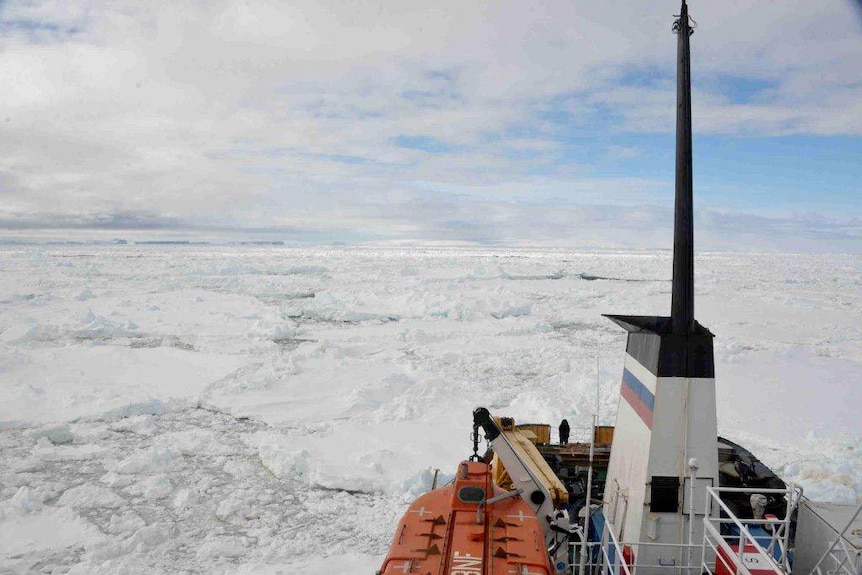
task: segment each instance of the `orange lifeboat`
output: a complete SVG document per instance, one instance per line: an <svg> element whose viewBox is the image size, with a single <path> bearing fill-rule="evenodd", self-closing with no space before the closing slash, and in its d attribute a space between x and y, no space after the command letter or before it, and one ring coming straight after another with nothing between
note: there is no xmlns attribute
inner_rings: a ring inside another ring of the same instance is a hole
<svg viewBox="0 0 862 575"><path fill-rule="evenodd" d="M407 573L426 575L488 575L492 574L549 575L553 572L544 542L542 527L529 505L519 497L492 484L490 465L477 461L464 461L459 466L454 482L423 495L414 501L398 524L392 544L378 575L401 575Z"/></svg>

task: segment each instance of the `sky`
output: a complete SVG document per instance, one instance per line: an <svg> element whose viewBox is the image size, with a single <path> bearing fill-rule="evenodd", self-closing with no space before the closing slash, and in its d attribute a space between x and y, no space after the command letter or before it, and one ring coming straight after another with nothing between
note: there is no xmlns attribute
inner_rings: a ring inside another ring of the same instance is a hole
<svg viewBox="0 0 862 575"><path fill-rule="evenodd" d="M0 239L30 237L229 238L358 244L463 243L589 247L670 247L673 197L676 37L670 32L678 0L369 2L365 0L160 2L0 1ZM852 0L689 1L690 13L697 23L692 48L696 244L699 249L862 251L862 5Z"/></svg>

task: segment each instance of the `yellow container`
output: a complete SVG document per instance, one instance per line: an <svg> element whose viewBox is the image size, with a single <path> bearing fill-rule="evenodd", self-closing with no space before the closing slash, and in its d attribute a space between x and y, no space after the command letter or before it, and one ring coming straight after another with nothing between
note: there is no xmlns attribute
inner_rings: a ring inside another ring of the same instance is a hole
<svg viewBox="0 0 862 575"><path fill-rule="evenodd" d="M519 424L515 427L520 431L525 432L530 432L525 434L534 444L549 444L551 440L551 426L547 424Z"/></svg>
<svg viewBox="0 0 862 575"><path fill-rule="evenodd" d="M614 430L614 426L596 426L594 429L594 438L595 444L600 445L611 445L613 440Z"/></svg>

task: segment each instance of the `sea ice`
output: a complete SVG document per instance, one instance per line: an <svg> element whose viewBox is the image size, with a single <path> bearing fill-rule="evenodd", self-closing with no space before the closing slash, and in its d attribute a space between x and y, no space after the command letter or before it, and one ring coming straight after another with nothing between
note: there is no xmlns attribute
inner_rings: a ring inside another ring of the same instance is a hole
<svg viewBox="0 0 862 575"><path fill-rule="evenodd" d="M450 480L458 461L470 454L471 410L480 404L521 421L573 422L573 436L584 433L597 404L602 424L614 424L626 336L601 313L660 314L670 309L670 252L487 248L293 248L127 245L6 247L2 249L0 357L0 571L54 570L75 573L229 572L368 573L377 568L405 505L430 486L438 469L438 484ZM858 312L862 305L862 261L858 256L704 252L697 261L698 319L715 333L719 433L746 446L786 479L800 483L810 496L845 502L862 497L862 419L857 416L862 359Z"/></svg>

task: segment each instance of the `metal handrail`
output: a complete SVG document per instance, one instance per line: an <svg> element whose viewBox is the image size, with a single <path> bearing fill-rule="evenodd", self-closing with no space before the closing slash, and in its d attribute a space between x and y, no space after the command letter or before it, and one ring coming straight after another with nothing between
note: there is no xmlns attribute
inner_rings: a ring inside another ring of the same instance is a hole
<svg viewBox="0 0 862 575"><path fill-rule="evenodd" d="M622 550L623 549L620 545L614 532L613 525L610 521L606 521L605 524L602 537L602 543L600 547L601 551L608 569L611 569L614 575L619 575L619 568L621 565L624 575L632 575L630 570L623 555ZM615 559L614 563L618 565L612 565L607 550L609 546L613 547L615 551L614 555ZM606 534L609 539L608 545L604 545Z"/></svg>
<svg viewBox="0 0 862 575"><path fill-rule="evenodd" d="M612 521L606 521L600 542L591 542L582 547L582 553L586 553L586 562L581 564L591 569L600 567L599 574L630 575L637 572L639 568L664 569L681 574L698 566L697 560L684 553L700 546L701 552L699 564L702 573L715 573L717 563L721 562L727 571L741 575L752 575L743 559L743 555L755 553L763 560L763 564L777 572L789 573L788 545L791 515L802 494L801 488L792 485L785 489L773 489L714 487L707 486L706 508L703 520L704 525L703 540L701 544L665 543L643 541L633 542L619 542ZM784 518L739 519L720 497L719 493L784 494L788 502ZM659 557L655 563L641 563L637 560L645 557L644 552L650 548L674 549L680 560L680 564L662 564ZM769 544L763 544L764 538L753 536L748 526L772 527ZM738 535L731 537L722 535L720 531L722 525L735 525ZM623 548L629 545L635 553L635 558L630 565L623 556ZM594 559L593 554L597 545L601 547L599 556ZM731 546L735 539L738 547L735 551ZM590 570L582 570L581 575L586 575ZM611 553L615 556L612 562Z"/></svg>
<svg viewBox="0 0 862 575"><path fill-rule="evenodd" d="M742 493L775 494L788 494L793 491L801 490L800 486L792 485L791 487L783 488L768 488L746 487L715 487L709 486L709 489L718 493L729 493L733 492Z"/></svg>
<svg viewBox="0 0 862 575"><path fill-rule="evenodd" d="M731 573L735 572L733 566L728 563L728 558L732 556L737 557L733 551L713 525L705 522L704 525L703 551L701 562L701 569L707 573L712 574L713 572L706 560L706 555L705 551L707 544L715 556L715 571L717 571L718 561L721 561L726 571ZM712 540L708 535L712 535L716 543L712 544ZM725 551L723 554L719 552L719 546ZM742 568L748 572L747 566Z"/></svg>
<svg viewBox="0 0 862 575"><path fill-rule="evenodd" d="M716 493L782 494L785 496L786 502L785 514L783 520L773 519L764 519L760 520L750 519L745 520L746 525L773 525L772 539L766 551L770 554L777 544L780 552L781 565L784 571L790 572L790 565L788 551L790 543L790 522L793 511L803 497L803 490L801 486L791 484L785 488L781 489L776 488L728 487L715 487L709 488ZM727 522L718 517L718 522Z"/></svg>
<svg viewBox="0 0 862 575"><path fill-rule="evenodd" d="M642 552L642 548L650 548L671 549L677 551L682 551L700 549L701 544L683 544L648 542L637 542L624 541L616 543L621 548L628 546L632 547L635 553L635 561L632 563L625 563L633 574L637 574L637 568L641 567L653 569L680 570L690 569L692 565L688 563L683 563L671 565L638 562L638 558L643 556ZM587 559L584 565L585 568L592 568L599 564L592 561L592 553L595 548L602 545L603 543L596 541L586 543L587 553ZM581 547L581 543L573 543L572 546ZM572 565L574 574L574 569L575 565Z"/></svg>
<svg viewBox="0 0 862 575"><path fill-rule="evenodd" d="M850 519L834 541L830 545L817 562L811 572L822 575L822 570L820 566L825 559L831 555L837 563L838 559L834 554L833 550L840 541L844 552L844 556L835 568L830 573L838 573L840 570L851 575L855 575L845 564L851 555L844 542L844 538L847 531L853 524L856 519L862 511L862 504L860 504Z"/></svg>
<svg viewBox="0 0 862 575"><path fill-rule="evenodd" d="M710 545L718 554L718 546L722 549L728 557L732 557L737 570L743 570L746 574L750 574L742 559L746 546L750 544L769 566L778 571L787 571L786 545L779 544L781 552L781 565L777 562L761 545L748 529L720 498L719 492L768 493L784 493L788 498L788 509L796 488L792 486L786 489L729 488L716 488L707 486L707 499L704 520L704 538L702 548L702 564L705 563L705 550L708 539L707 531L716 537L717 548ZM729 523L735 525L739 533L738 540L738 549L734 552L724 537L718 532L714 524ZM760 524L769 523L779 528L779 532L785 537L789 530L790 514L788 513L783 520L752 520ZM712 504L716 504L728 517L712 517ZM768 548L772 549L772 542Z"/></svg>

